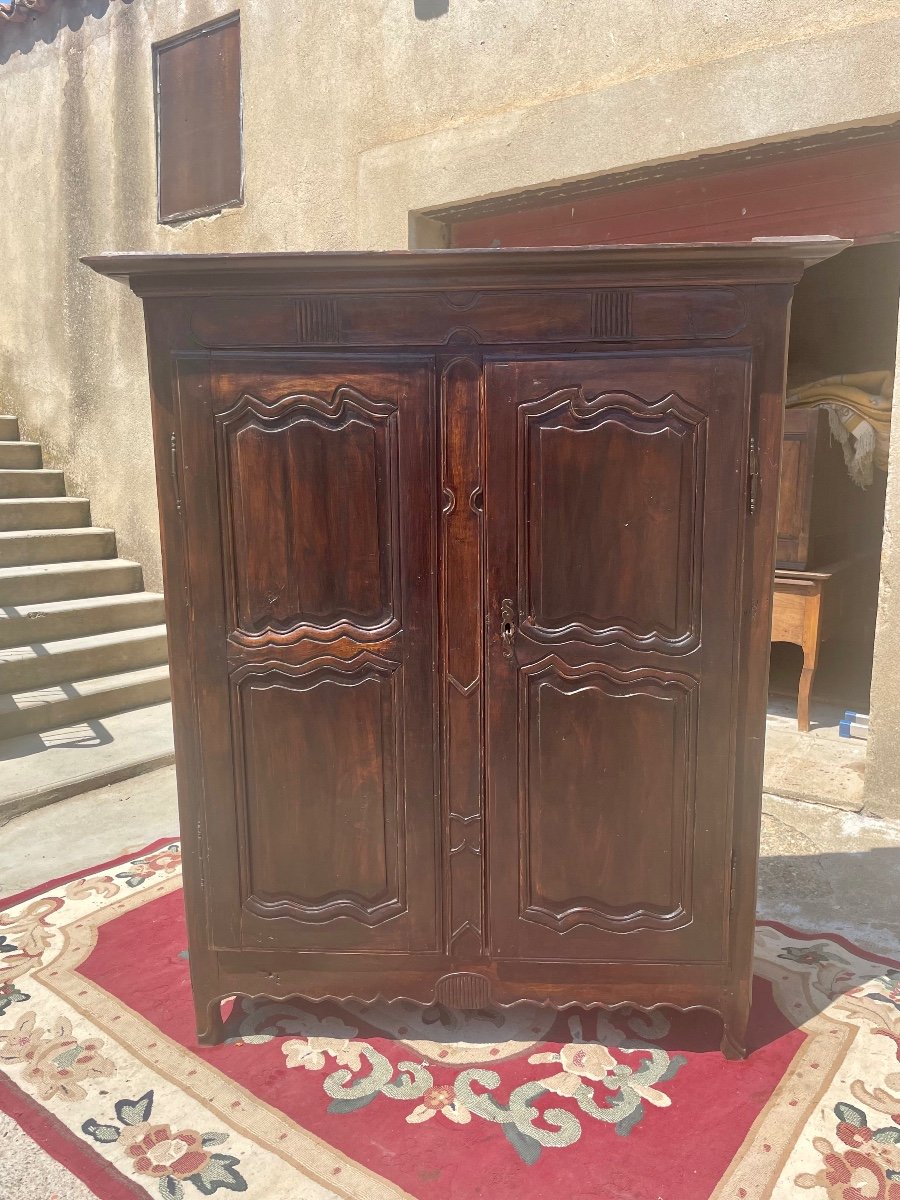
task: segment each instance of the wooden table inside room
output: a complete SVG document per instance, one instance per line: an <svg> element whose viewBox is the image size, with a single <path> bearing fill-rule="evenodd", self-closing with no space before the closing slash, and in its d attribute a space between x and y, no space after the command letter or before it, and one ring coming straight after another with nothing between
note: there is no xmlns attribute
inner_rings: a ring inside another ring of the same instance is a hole
<svg viewBox="0 0 900 1200"><path fill-rule="evenodd" d="M817 666L820 646L840 628L842 621L852 614L852 588L859 575L870 563L871 554L847 558L816 571L777 570L775 574L771 642L790 642L801 647L804 656L798 691L797 714L799 732L810 732L810 697Z"/></svg>

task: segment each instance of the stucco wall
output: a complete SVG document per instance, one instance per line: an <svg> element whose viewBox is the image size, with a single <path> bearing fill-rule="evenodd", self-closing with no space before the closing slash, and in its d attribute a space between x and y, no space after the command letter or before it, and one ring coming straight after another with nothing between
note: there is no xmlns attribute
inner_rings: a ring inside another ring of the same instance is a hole
<svg viewBox="0 0 900 1200"><path fill-rule="evenodd" d="M123 287L98 278L77 264L78 255L112 249L212 251L404 246L410 211L660 160L883 118L896 109L900 3L881 0L633 0L451 0L447 15L419 21L409 0L66 0L32 22L0 30L0 256L0 409L20 414L25 435L43 441L48 463L66 468L73 492L90 496L95 522L116 528L121 553L143 562L150 586L161 583L140 304ZM241 12L246 186L244 207L174 228L157 226L150 44L238 8ZM890 510L900 525L900 494ZM892 726L900 728L900 695Z"/></svg>
<svg viewBox="0 0 900 1200"><path fill-rule="evenodd" d="M871 812L888 817L900 817L900 419L892 420L879 596L871 695L872 726L867 751L865 798L867 807ZM900 413L900 344L898 344L893 413Z"/></svg>

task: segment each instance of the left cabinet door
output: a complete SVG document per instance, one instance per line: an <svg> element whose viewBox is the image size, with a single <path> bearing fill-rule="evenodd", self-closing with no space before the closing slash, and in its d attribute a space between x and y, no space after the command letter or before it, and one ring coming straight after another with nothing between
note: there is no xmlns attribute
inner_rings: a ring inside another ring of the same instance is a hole
<svg viewBox="0 0 900 1200"><path fill-rule="evenodd" d="M438 949L438 808L435 783L435 599L436 489L433 367L428 360L222 354L176 360L180 415L180 465L191 607L192 669L205 815L205 891L212 944L222 949L257 948L361 952L432 951Z"/></svg>

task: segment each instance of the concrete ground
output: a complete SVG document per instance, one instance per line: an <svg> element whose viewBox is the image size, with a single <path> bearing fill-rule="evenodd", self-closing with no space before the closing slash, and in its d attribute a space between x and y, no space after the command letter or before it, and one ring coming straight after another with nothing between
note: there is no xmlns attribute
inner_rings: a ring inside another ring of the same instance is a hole
<svg viewBox="0 0 900 1200"><path fill-rule="evenodd" d="M764 801L758 914L810 932L837 932L867 948L900 958L900 907L896 902L900 863L900 823L874 819L834 808L766 795ZM12 818L4 827L0 839L0 897L143 847L154 839L178 832L174 768L169 767ZM15 1123L0 1114L0 1200L88 1200L93 1194L35 1144Z"/></svg>
<svg viewBox="0 0 900 1200"><path fill-rule="evenodd" d="M764 796L758 898L758 918L777 920L801 930L838 933L865 948L900 959L900 905L897 901L900 876L900 822L868 817L823 806L768 795Z"/></svg>
<svg viewBox="0 0 900 1200"><path fill-rule="evenodd" d="M767 716L764 790L775 795L822 804L856 812L863 808L867 741L842 738L838 735L843 709L814 700L811 709L811 730L801 734L796 727L796 699L770 697Z"/></svg>
<svg viewBox="0 0 900 1200"><path fill-rule="evenodd" d="M0 1162L2 1169L0 1180L0 1200L96 1200L96 1194L58 1162L50 1157L5 1113L0 1113Z"/></svg>
<svg viewBox="0 0 900 1200"><path fill-rule="evenodd" d="M0 741L0 825L25 812L160 768L174 761L171 703L167 702L82 722L72 726ZM62 691L70 685L59 685Z"/></svg>
<svg viewBox="0 0 900 1200"><path fill-rule="evenodd" d="M41 883L139 849L156 839L178 834L178 823L174 766L167 767L116 783L13 818L3 826L0 838L0 896L11 895Z"/></svg>

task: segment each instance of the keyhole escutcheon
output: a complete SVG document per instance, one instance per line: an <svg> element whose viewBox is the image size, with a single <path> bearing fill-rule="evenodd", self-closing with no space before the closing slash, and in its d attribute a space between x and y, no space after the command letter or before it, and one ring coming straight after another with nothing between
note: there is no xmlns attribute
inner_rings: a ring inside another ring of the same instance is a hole
<svg viewBox="0 0 900 1200"><path fill-rule="evenodd" d="M500 608L500 634L503 653L507 658L512 658L514 654L514 642L517 619L516 613L511 599L503 599Z"/></svg>

